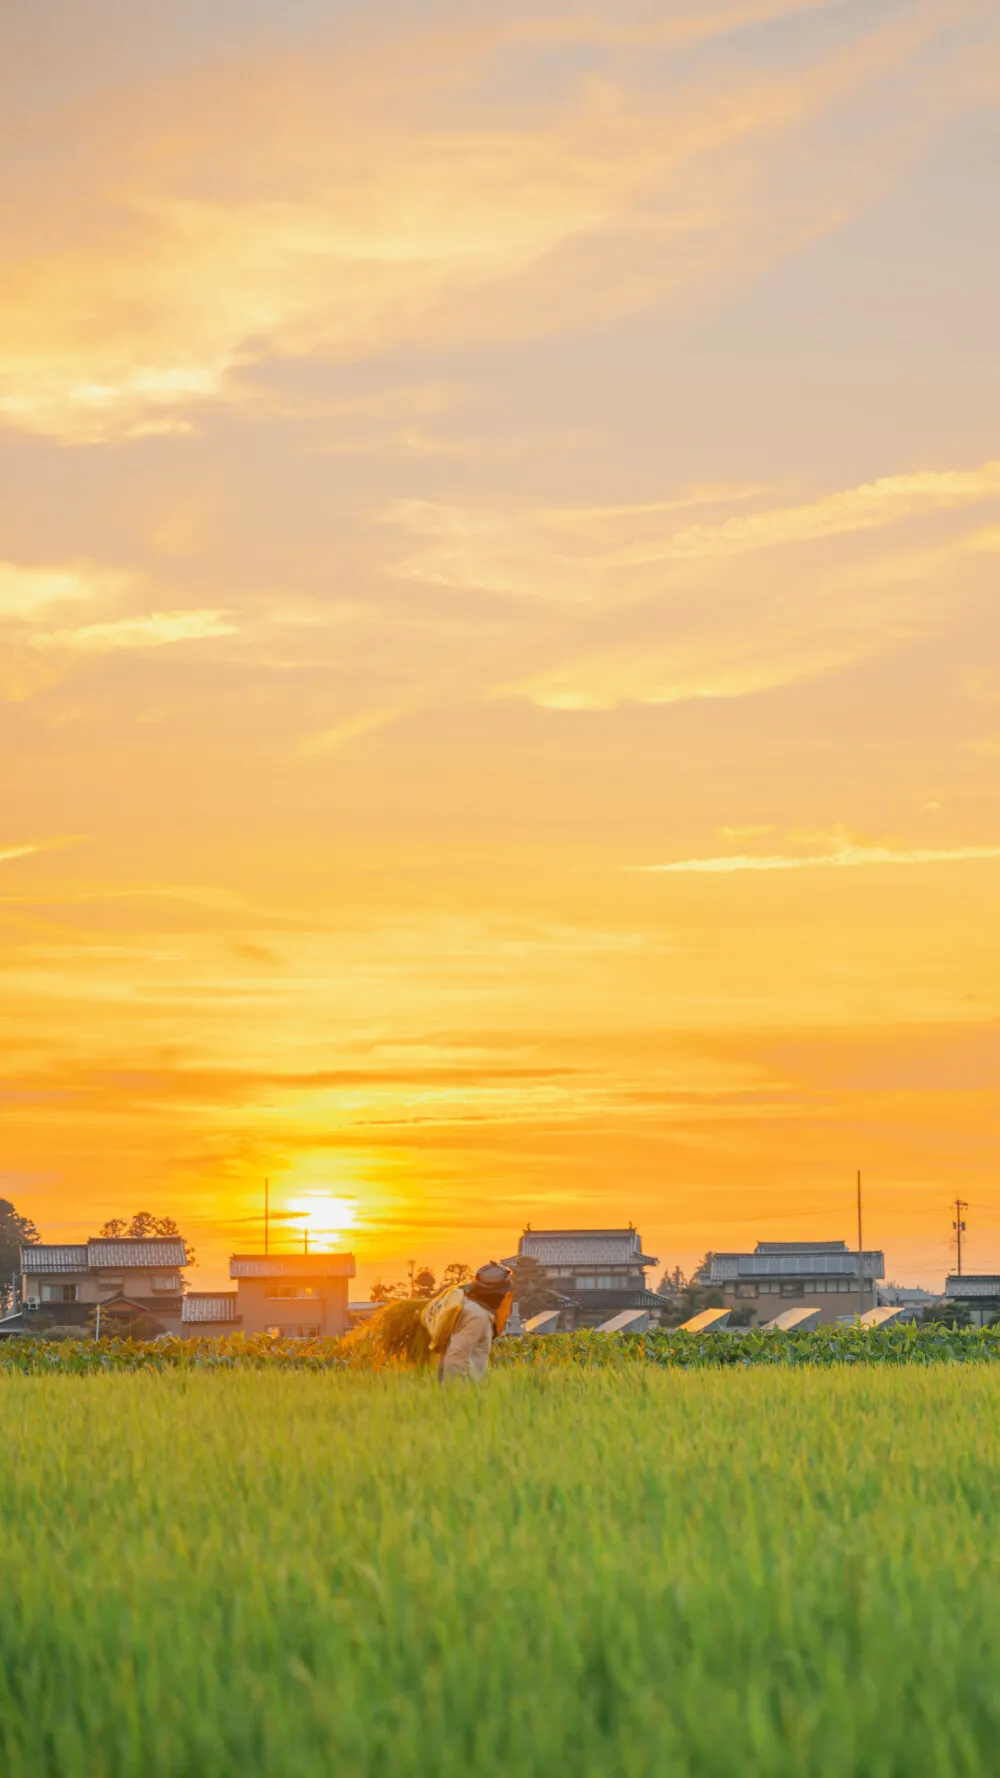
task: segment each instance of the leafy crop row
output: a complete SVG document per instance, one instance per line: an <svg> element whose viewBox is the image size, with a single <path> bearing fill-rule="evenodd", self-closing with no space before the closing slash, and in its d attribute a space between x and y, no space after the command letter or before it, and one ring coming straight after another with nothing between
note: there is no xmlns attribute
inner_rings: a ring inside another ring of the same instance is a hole
<svg viewBox="0 0 1000 1778"><path fill-rule="evenodd" d="M558 1367L611 1369L639 1365L689 1370L734 1367L828 1367L859 1363L871 1365L990 1364L1000 1360L1000 1328L976 1329L914 1324L890 1328L832 1327L801 1334L774 1334L759 1330L689 1334L674 1330L627 1337L588 1331L551 1336L502 1340L495 1348L495 1363L506 1368L552 1369ZM54 1341L14 1338L0 1342L0 1374L240 1370L285 1371L365 1370L397 1367L369 1345L329 1338L310 1340L258 1336L253 1338Z"/></svg>

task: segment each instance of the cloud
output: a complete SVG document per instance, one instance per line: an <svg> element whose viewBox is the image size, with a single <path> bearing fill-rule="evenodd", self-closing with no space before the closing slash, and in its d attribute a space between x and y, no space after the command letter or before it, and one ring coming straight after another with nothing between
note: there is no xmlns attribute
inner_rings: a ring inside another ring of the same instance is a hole
<svg viewBox="0 0 1000 1778"><path fill-rule="evenodd" d="M933 14L855 38L817 62L749 66L735 82L724 58L692 80L665 60L650 83L649 38L668 47L804 8L764 3L660 22L643 10L631 34L616 7L597 7L574 31L568 14L554 34L571 51L593 41L598 61L513 100L504 63L532 21L475 33L429 21L416 35L292 56L238 62L144 86L78 110L59 137L75 144L72 181L46 135L47 152L6 197L10 250L0 294L0 424L89 442L186 428L206 401L266 402L244 372L270 356L349 359L412 340L445 344L530 335L593 320L662 297L678 301L750 272L834 226L872 197L886 156L880 124L854 130L863 179L838 156L821 155L805 196L789 151L814 120L899 72L935 30ZM909 107L921 130L933 127L932 108Z"/></svg>
<svg viewBox="0 0 1000 1778"><path fill-rule="evenodd" d="M95 599L118 594L132 585L133 577L124 573L101 568L89 562L51 565L28 565L4 561L0 563L0 621L28 623L39 613L61 603Z"/></svg>
<svg viewBox="0 0 1000 1778"><path fill-rule="evenodd" d="M691 700L741 698L826 675L942 632L978 609L986 622L995 606L990 564L996 527L957 531L952 514L970 505L1000 502L1000 463L990 461L978 468L906 473L754 513L726 514L722 497L714 521L676 528L677 548L665 540L623 544L630 523L628 507L565 519L554 534L547 516L531 512L507 518L513 540L494 566L494 589L506 582L568 610L556 639L535 652L530 670L501 691L552 710L601 711L632 703L663 705ZM666 501L638 505L630 529L640 534L646 515L675 505ZM482 545L470 523L461 534L467 560ZM573 614L566 592L575 590L583 609ZM516 579L515 550L524 566ZM836 542L856 531L857 541Z"/></svg>
<svg viewBox="0 0 1000 1778"><path fill-rule="evenodd" d="M0 846L0 862L7 862L42 853L60 850L68 846L78 843L80 836L73 835L60 837L40 842L28 842L14 845Z"/></svg>
<svg viewBox="0 0 1000 1778"><path fill-rule="evenodd" d="M301 744L300 751L303 757L321 757L338 753L348 746L350 742L392 724L415 709L416 705L406 705L396 708L391 707L366 712L308 736Z"/></svg>
<svg viewBox="0 0 1000 1778"><path fill-rule="evenodd" d="M853 868L867 866L903 866L1000 859L1000 845L947 848L896 849L878 846L851 845L840 846L836 851L808 856L781 854L765 856L744 855L710 858L696 858L658 864L620 867L628 872L655 874L723 874L745 872L784 871L823 868Z"/></svg>
<svg viewBox="0 0 1000 1778"><path fill-rule="evenodd" d="M227 621L225 613L212 610L191 610L153 613L75 629L39 633L34 639L34 646L100 653L158 647L237 634L237 626Z"/></svg>
<svg viewBox="0 0 1000 1778"><path fill-rule="evenodd" d="M1000 498L1000 461L990 461L975 469L960 471L933 471L888 477L825 496L817 501L735 516L718 525L699 525L682 529L665 539L625 547L607 557L608 565L630 565L693 559L715 559L789 544L821 541L847 533L880 528L917 516Z"/></svg>

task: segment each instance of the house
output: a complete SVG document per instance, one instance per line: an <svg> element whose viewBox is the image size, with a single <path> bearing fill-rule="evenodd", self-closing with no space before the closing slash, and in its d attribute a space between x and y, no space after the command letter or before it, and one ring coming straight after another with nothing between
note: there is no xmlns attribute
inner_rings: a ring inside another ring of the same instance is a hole
<svg viewBox="0 0 1000 1778"><path fill-rule="evenodd" d="M666 1301L647 1287L646 1270L659 1262L643 1252L640 1234L631 1226L624 1229L573 1229L534 1231L529 1226L520 1237L517 1254L503 1263L514 1266L518 1259L532 1258L544 1269L550 1288L567 1300L560 1314L560 1330L598 1326L626 1310L648 1310L652 1324L660 1325L670 1311Z"/></svg>
<svg viewBox="0 0 1000 1778"><path fill-rule="evenodd" d="M713 1253L706 1282L722 1292L726 1306L752 1306L755 1322L765 1323L790 1306L818 1309L820 1324L832 1324L841 1318L874 1306L878 1281L884 1278L884 1253L874 1250L864 1250L859 1280L858 1253L842 1241L782 1242L759 1241L752 1253Z"/></svg>
<svg viewBox="0 0 1000 1778"><path fill-rule="evenodd" d="M237 1291L220 1293L186 1292L182 1306L182 1335L185 1339L230 1336L240 1331L241 1320L237 1304Z"/></svg>
<svg viewBox="0 0 1000 1778"><path fill-rule="evenodd" d="M970 1311L973 1324L981 1327L989 1324L1000 1312L1000 1275L949 1275L946 1280L943 1308L964 1307Z"/></svg>
<svg viewBox="0 0 1000 1778"><path fill-rule="evenodd" d="M234 1254L230 1260L230 1277L237 1283L236 1308L246 1335L265 1333L288 1337L340 1336L348 1330L348 1286L356 1271L353 1253L271 1254Z"/></svg>
<svg viewBox="0 0 1000 1778"><path fill-rule="evenodd" d="M121 1329L134 1326L145 1334L162 1332L180 1333L184 1267L189 1263L182 1238L158 1237L147 1239L122 1238L118 1239L93 1238L82 1244L37 1244L21 1248L19 1302L26 1328L44 1332L45 1324L86 1328L93 1326L98 1309Z"/></svg>

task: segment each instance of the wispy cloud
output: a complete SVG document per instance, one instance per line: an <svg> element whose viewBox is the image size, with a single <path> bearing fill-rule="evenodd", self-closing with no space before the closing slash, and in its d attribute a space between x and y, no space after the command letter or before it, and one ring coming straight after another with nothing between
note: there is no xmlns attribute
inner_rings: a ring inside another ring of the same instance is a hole
<svg viewBox="0 0 1000 1778"><path fill-rule="evenodd" d="M35 646L68 649L87 653L152 648L237 634L237 626L228 621L227 614L213 610L159 612L73 629L43 632L33 639Z"/></svg>
<svg viewBox="0 0 1000 1778"><path fill-rule="evenodd" d="M681 43L807 7L764 4L678 18L659 31L644 15L631 35L607 8L594 9L595 29L567 17L555 39L596 46L608 64L512 104L503 65L522 28L444 33L438 21L364 49L255 61L149 87L118 112L102 91L99 114L80 115L67 136L88 146L74 164L72 229L60 211L69 182L19 185L9 201L28 213L21 256L8 265L0 298L0 424L91 441L183 428L206 401L263 399L241 375L263 357L309 355L351 359L402 342L511 338L601 318L664 296L672 302L754 271L856 212L878 185L881 130L874 131L862 181L837 157L821 156L807 194L787 179L790 146L815 119L852 100L865 85L893 78L935 30L933 14L861 35L820 60L747 73L736 87L724 67L648 90L649 37Z"/></svg>
<svg viewBox="0 0 1000 1778"><path fill-rule="evenodd" d="M1000 858L1000 845L947 848L925 848L897 849L880 846L845 845L832 852L811 855L779 854L759 856L743 855L688 859L664 863L620 867L632 873L666 874L718 874L877 866L907 866L996 859Z"/></svg>
<svg viewBox="0 0 1000 1778"><path fill-rule="evenodd" d="M4 561L0 565L0 621L29 622L42 612L55 605L117 595L132 584L133 577L123 572L100 567L93 563L34 565Z"/></svg>
<svg viewBox="0 0 1000 1778"><path fill-rule="evenodd" d="M12 845L0 846L0 862L7 862L34 855L60 850L79 842L80 835L71 835L35 842L26 842Z"/></svg>
<svg viewBox="0 0 1000 1778"><path fill-rule="evenodd" d="M1000 498L1000 461L990 461L972 470L932 471L888 477L837 492L804 504L783 506L728 518L722 524L685 527L668 537L622 548L607 557L609 565L630 565L696 559L712 559L791 544L821 541L848 533L880 528L922 515Z"/></svg>

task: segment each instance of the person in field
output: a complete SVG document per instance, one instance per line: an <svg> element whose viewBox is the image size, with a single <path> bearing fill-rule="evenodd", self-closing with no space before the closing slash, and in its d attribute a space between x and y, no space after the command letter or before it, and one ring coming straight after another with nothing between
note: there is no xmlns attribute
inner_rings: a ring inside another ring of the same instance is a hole
<svg viewBox="0 0 1000 1778"><path fill-rule="evenodd" d="M503 1332L513 1301L513 1274L509 1267L491 1261L479 1269L471 1284L464 1287L464 1301L459 1308L439 1365L439 1376L442 1382L457 1380L483 1381L487 1375L493 1340Z"/></svg>

